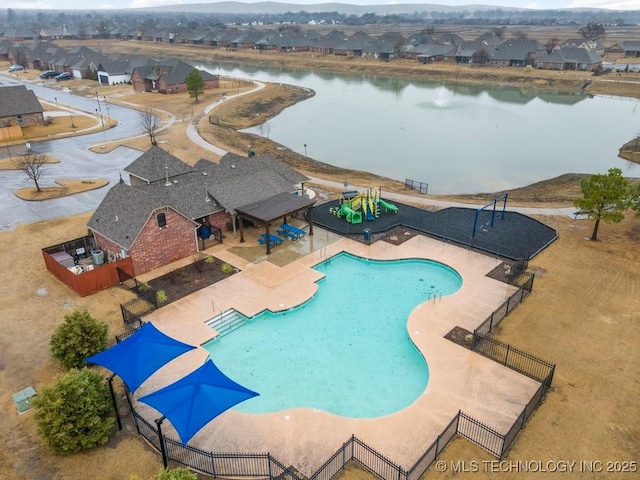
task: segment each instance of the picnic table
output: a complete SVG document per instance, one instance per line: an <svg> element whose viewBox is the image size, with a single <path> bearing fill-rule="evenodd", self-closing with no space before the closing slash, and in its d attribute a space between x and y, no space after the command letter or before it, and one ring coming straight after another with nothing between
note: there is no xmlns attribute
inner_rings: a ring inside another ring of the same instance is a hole
<svg viewBox="0 0 640 480"><path fill-rule="evenodd" d="M269 240L270 243L271 241L272 246L275 245L279 245L283 243L284 241L282 238L271 234L267 235L263 233L260 236L263 241Z"/></svg>
<svg viewBox="0 0 640 480"><path fill-rule="evenodd" d="M281 233L292 239L298 239L306 235L305 231L299 228L289 224L284 223L280 225L279 233L285 232L287 233Z"/></svg>

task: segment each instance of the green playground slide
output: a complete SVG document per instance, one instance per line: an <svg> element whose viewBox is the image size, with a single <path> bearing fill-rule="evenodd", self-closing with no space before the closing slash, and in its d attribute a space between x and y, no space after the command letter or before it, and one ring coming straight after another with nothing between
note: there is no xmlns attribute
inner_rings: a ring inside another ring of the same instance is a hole
<svg viewBox="0 0 640 480"><path fill-rule="evenodd" d="M351 208L346 204L342 204L339 211L338 216L340 217L344 216L348 222L355 224L362 223L362 214L360 211L356 211Z"/></svg>
<svg viewBox="0 0 640 480"><path fill-rule="evenodd" d="M380 197L379 202L380 206L386 210L384 211L390 211L394 213L396 213L399 211L398 207L392 204L386 202L382 199Z"/></svg>

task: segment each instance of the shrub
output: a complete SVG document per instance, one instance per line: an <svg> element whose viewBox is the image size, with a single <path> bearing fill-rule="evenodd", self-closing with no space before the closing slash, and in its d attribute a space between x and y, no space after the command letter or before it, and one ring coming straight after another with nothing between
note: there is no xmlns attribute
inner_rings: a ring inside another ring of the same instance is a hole
<svg viewBox="0 0 640 480"><path fill-rule="evenodd" d="M43 387L38 395L33 400L38 433L47 445L59 454L71 454L106 443L115 423L109 390L102 376L85 368L81 370L73 370L57 380L55 384L49 387Z"/></svg>
<svg viewBox="0 0 640 480"><path fill-rule="evenodd" d="M52 356L68 369L75 368L81 368L86 365L85 359L106 349L108 341L107 337L108 325L95 319L86 311L76 311L64 317L64 322L57 327L50 341L50 348Z"/></svg>
<svg viewBox="0 0 640 480"><path fill-rule="evenodd" d="M156 292L156 302L159 304L163 304L167 302L168 301L168 297L166 292L164 290L160 290Z"/></svg>
<svg viewBox="0 0 640 480"><path fill-rule="evenodd" d="M158 474L153 477L153 480L197 480L197 475L186 468L181 467L170 470L161 470Z"/></svg>
<svg viewBox="0 0 640 480"><path fill-rule="evenodd" d="M225 274L229 274L233 272L234 268L233 266L227 263L224 263L221 267L221 271Z"/></svg>

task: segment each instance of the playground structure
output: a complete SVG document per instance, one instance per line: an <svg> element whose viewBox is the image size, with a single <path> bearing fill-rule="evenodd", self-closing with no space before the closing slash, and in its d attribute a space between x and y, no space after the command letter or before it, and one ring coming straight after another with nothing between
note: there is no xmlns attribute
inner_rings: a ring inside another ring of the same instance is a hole
<svg viewBox="0 0 640 480"><path fill-rule="evenodd" d="M366 192L350 191L343 191L340 200L340 206L329 209L331 213L339 218L345 218L349 223L356 224L362 223L364 218L368 221L373 221L380 216L381 211L396 213L398 212L398 207L382 199L380 195L380 189L374 188L369 188Z"/></svg>

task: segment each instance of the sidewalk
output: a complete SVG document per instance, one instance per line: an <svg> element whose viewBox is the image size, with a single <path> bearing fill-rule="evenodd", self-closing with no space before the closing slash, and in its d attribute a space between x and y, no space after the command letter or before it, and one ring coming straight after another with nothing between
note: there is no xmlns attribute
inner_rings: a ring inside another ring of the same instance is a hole
<svg viewBox="0 0 640 480"><path fill-rule="evenodd" d="M439 200L431 198L421 197L390 192L384 192L384 198L397 201L403 203L415 204L421 206L431 206L440 209L456 207L457 208L479 208L485 205L478 205L466 203ZM524 207L511 207L507 204L506 210L521 213L527 215L563 215L573 219L575 218L575 208L568 207L564 208L546 208ZM309 180L316 184L329 188L343 190L345 185L340 182L336 182L313 177ZM349 190L366 191L367 187L353 185L349 185Z"/></svg>

